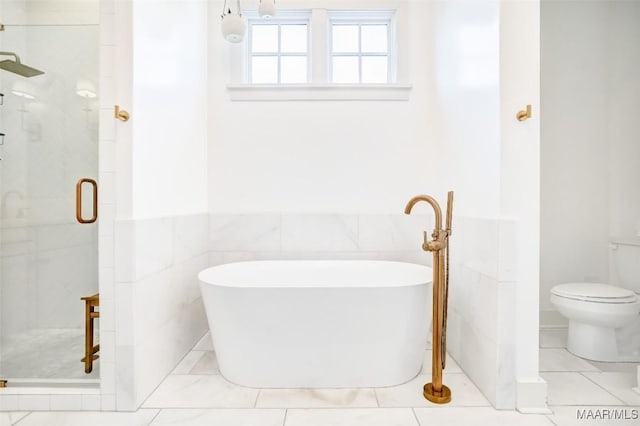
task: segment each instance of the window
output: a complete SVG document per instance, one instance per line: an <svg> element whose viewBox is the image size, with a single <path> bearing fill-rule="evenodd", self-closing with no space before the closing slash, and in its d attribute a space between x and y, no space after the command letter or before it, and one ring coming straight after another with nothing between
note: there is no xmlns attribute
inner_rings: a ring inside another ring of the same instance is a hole
<svg viewBox="0 0 640 426"><path fill-rule="evenodd" d="M392 83L392 75L391 22L392 12L366 11L359 12L334 12L330 14L330 79L331 83L369 84Z"/></svg>
<svg viewBox="0 0 640 426"><path fill-rule="evenodd" d="M275 100L408 100L412 89L408 81L408 14L406 0L380 0L377 5L386 5L386 9L369 9L363 10L341 9L343 3L332 0L313 0L314 9L279 9L272 19L264 20L259 17L257 11L243 11L248 23L248 30L243 44L237 47L231 57L231 74L227 90L232 100L237 101Z"/></svg>
<svg viewBox="0 0 640 426"><path fill-rule="evenodd" d="M309 82L309 17L302 14L267 21L256 19L249 19L248 72L249 82L253 84L296 84Z"/></svg>

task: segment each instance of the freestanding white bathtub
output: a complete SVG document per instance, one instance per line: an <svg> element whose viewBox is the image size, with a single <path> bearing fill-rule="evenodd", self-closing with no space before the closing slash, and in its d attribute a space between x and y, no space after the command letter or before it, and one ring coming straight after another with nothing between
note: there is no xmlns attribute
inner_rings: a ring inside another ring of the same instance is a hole
<svg viewBox="0 0 640 426"><path fill-rule="evenodd" d="M432 268L408 263L380 261L317 261L287 260L283 261L256 261L225 264L206 269L199 274L200 286L221 374L231 382L248 387L273 388L331 388L391 386L406 382L416 376L420 371L431 321L431 296Z"/></svg>

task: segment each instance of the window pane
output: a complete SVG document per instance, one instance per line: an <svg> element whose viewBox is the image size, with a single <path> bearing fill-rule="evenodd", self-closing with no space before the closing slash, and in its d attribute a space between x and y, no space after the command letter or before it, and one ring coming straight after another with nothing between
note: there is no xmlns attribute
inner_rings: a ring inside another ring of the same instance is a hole
<svg viewBox="0 0 640 426"><path fill-rule="evenodd" d="M386 53L388 49L388 40L387 25L363 25L361 28L361 35L362 39L361 44L362 52Z"/></svg>
<svg viewBox="0 0 640 426"><path fill-rule="evenodd" d="M296 53L305 53L307 50L307 25L281 25L281 52Z"/></svg>
<svg viewBox="0 0 640 426"><path fill-rule="evenodd" d="M362 83L388 83L388 60L386 56L380 57L362 57Z"/></svg>
<svg viewBox="0 0 640 426"><path fill-rule="evenodd" d="M307 83L307 57L281 57L281 83Z"/></svg>
<svg viewBox="0 0 640 426"><path fill-rule="evenodd" d="M277 83L278 69L277 56L261 56L252 58L251 79L252 83L260 84L273 83Z"/></svg>
<svg viewBox="0 0 640 426"><path fill-rule="evenodd" d="M359 83L358 56L341 56L332 58L332 79L333 83Z"/></svg>
<svg viewBox="0 0 640 426"><path fill-rule="evenodd" d="M350 25L332 25L332 51L339 53L354 53L359 52L358 30L358 26Z"/></svg>
<svg viewBox="0 0 640 426"><path fill-rule="evenodd" d="M262 53L274 53L278 51L278 25L252 25L252 34L251 47L253 52Z"/></svg>

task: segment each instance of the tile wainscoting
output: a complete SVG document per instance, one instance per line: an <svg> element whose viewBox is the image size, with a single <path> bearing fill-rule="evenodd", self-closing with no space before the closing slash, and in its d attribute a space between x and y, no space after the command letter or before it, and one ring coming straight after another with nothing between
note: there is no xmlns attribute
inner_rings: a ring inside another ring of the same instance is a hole
<svg viewBox="0 0 640 426"><path fill-rule="evenodd" d="M207 331L207 326L196 275L209 264L207 243L208 213L139 220L120 220L115 222L115 326L116 410L135 410L153 390Z"/></svg>
<svg viewBox="0 0 640 426"><path fill-rule="evenodd" d="M448 346L450 352L472 380L496 408L515 409L515 338L514 334L516 263L516 223L509 220L462 217L456 217L451 240L451 285L449 309ZM421 251L423 231L431 232L434 225L433 215L422 214L249 214L212 214L210 218L209 235L210 265L240 261L270 259L369 259L403 261L431 265L432 254Z"/></svg>

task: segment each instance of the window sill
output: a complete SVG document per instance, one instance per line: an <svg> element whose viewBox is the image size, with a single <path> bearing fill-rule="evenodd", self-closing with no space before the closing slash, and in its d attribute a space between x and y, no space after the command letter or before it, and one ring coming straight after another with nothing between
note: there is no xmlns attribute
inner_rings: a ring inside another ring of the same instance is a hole
<svg viewBox="0 0 640 426"><path fill-rule="evenodd" d="M268 85L234 84L226 87L232 101L363 101L367 100L380 101L405 101L409 100L412 85L399 84L369 85Z"/></svg>

